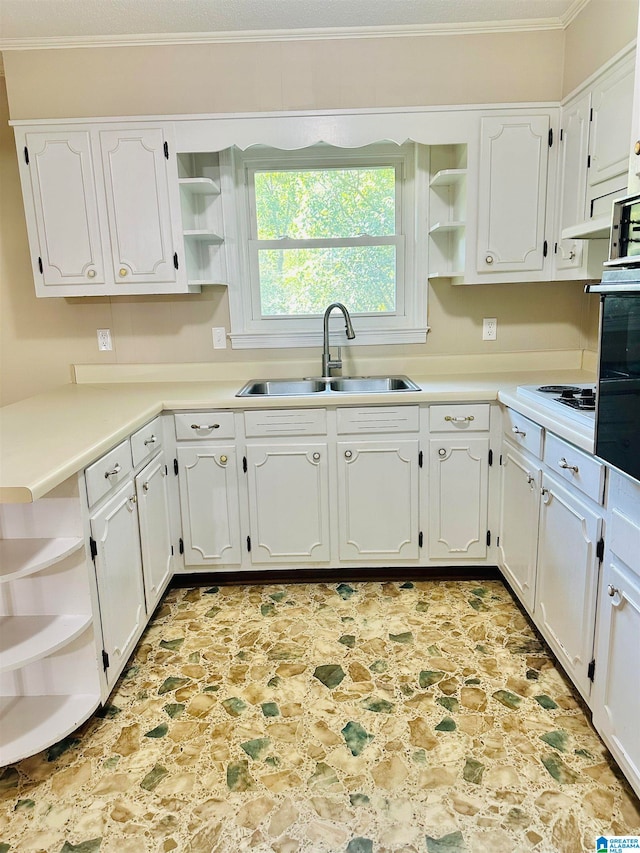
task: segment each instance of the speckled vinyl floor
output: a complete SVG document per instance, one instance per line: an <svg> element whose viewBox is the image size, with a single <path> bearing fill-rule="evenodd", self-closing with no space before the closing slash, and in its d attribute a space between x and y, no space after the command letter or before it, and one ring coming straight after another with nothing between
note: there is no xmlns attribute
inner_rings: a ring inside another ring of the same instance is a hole
<svg viewBox="0 0 640 853"><path fill-rule="evenodd" d="M594 850L598 835L640 835L640 806L588 722L574 694L501 582L456 582L315 584L179 589L168 592L106 708L72 736L51 749L0 772L0 852L169 853L306 853L521 853L575 853Z"/></svg>

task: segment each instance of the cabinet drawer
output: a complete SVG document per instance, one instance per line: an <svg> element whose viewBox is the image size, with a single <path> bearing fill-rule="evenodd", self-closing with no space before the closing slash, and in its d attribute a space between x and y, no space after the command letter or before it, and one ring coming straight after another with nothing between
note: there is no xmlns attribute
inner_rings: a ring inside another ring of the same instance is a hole
<svg viewBox="0 0 640 853"><path fill-rule="evenodd" d="M552 434L547 432L544 451L544 462L555 474L571 484L597 503L601 503L603 498L605 469L604 464L595 458Z"/></svg>
<svg viewBox="0 0 640 853"><path fill-rule="evenodd" d="M419 428L419 406L378 406L377 407L341 408L337 410L337 430L339 434L411 432L417 432Z"/></svg>
<svg viewBox="0 0 640 853"><path fill-rule="evenodd" d="M284 436L303 435L321 435L326 433L326 409L295 409L293 410L279 410L249 411L245 412L245 431L247 437L263 437L280 435Z"/></svg>
<svg viewBox="0 0 640 853"><path fill-rule="evenodd" d="M429 411L430 431L458 432L463 431L485 431L489 429L490 404L454 404L452 405L431 405Z"/></svg>
<svg viewBox="0 0 640 853"><path fill-rule="evenodd" d="M85 476L89 506L93 505L126 479L132 471L132 460L129 440L125 440L94 463L85 469Z"/></svg>
<svg viewBox="0 0 640 853"><path fill-rule="evenodd" d="M512 443L525 449L538 458L542 458L543 436L543 428L534 422L512 410L507 408L503 412L503 416L502 420L504 437Z"/></svg>
<svg viewBox="0 0 640 853"><path fill-rule="evenodd" d="M190 413L174 414L177 440L199 440L226 439L235 437L234 412L222 412L203 411Z"/></svg>
<svg viewBox="0 0 640 853"><path fill-rule="evenodd" d="M134 468L136 467L145 459L157 451L162 445L162 425L161 418L157 417L151 421L131 436L131 451Z"/></svg>

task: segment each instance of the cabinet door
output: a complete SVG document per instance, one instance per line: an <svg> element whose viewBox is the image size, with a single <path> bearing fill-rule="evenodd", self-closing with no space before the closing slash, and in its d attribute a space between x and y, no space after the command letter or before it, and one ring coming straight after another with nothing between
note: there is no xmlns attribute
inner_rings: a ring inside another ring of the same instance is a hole
<svg viewBox="0 0 640 853"><path fill-rule="evenodd" d="M251 558L253 563L321 562L330 560L328 453L326 442L289 445L253 443L247 447L250 528L251 534Z"/></svg>
<svg viewBox="0 0 640 853"><path fill-rule="evenodd" d="M601 196L608 192L626 189L633 102L634 78L634 66L633 57L629 57L601 80L594 88L592 94L592 115L589 144L590 165L588 172L588 200ZM619 176L623 177L614 186L606 183Z"/></svg>
<svg viewBox="0 0 640 853"><path fill-rule="evenodd" d="M640 796L640 729L638 722L640 711L640 668L636 665L640 645L640 577L632 572L618 559L608 553L603 574L595 658L596 662L592 704L594 725L608 744L636 791Z"/></svg>
<svg viewBox="0 0 640 853"><path fill-rule="evenodd" d="M561 120L562 133L559 142L557 232L557 242L555 246L554 259L556 270L579 270L582 264L584 241L575 239L567 240L559 239L563 229L576 225L585 219L585 210L587 179L587 166L591 96L589 92L563 108Z"/></svg>
<svg viewBox="0 0 640 853"><path fill-rule="evenodd" d="M122 670L146 624L146 612L140 549L136 496L133 482L129 482L91 518L90 524L96 550L95 565L104 649L110 659L106 675L108 684L112 685Z"/></svg>
<svg viewBox="0 0 640 853"><path fill-rule="evenodd" d="M180 498L184 543L184 560L186 565L236 564L241 563L240 526L236 453L234 445L201 445L199 446L178 448Z"/></svg>
<svg viewBox="0 0 640 853"><path fill-rule="evenodd" d="M95 183L89 133L85 131L67 132L30 132L25 135L26 150L24 167L29 171L29 184L25 186L25 206L30 230L35 227L40 257L34 257L34 273L38 295L57 295L46 290L62 286L79 285L84 290L90 286L104 283L103 261ZM30 198L26 186L30 186Z"/></svg>
<svg viewBox="0 0 640 853"><path fill-rule="evenodd" d="M419 532L418 470L419 444L417 440L383 441L365 441L355 439L338 443L338 462L339 554L341 560L406 560L417 559L419 555Z"/></svg>
<svg viewBox="0 0 640 853"><path fill-rule="evenodd" d="M481 122L477 265L478 273L542 272L544 266L545 220L548 161L549 115L533 116L514 116L483 118Z"/></svg>
<svg viewBox="0 0 640 853"><path fill-rule="evenodd" d="M594 636L599 560L596 552L602 526L602 516L583 499L565 488L554 478L543 474L542 484L535 611L537 624L576 686L585 698L589 696L591 684L588 677L588 669L592 656Z"/></svg>
<svg viewBox="0 0 640 853"><path fill-rule="evenodd" d="M164 454L160 453L135 477L135 483L138 506L146 605L148 615L152 613L169 581L172 574L172 555L171 550L168 485Z"/></svg>
<svg viewBox="0 0 640 853"><path fill-rule="evenodd" d="M452 438L447 437L430 439L429 496L429 557L433 559L469 558L482 559L486 558L487 540L488 473L489 438Z"/></svg>
<svg viewBox="0 0 640 853"><path fill-rule="evenodd" d="M165 150L165 133L160 127L135 130L104 130L99 132L100 145L104 174L114 279L125 287L131 284L141 283L150 285L177 282L177 274L174 258L177 244L174 235Z"/></svg>
<svg viewBox="0 0 640 853"><path fill-rule="evenodd" d="M509 444L505 443L502 450L502 500L499 544L502 567L514 591L528 610L532 613L534 604L540 492L541 468Z"/></svg>

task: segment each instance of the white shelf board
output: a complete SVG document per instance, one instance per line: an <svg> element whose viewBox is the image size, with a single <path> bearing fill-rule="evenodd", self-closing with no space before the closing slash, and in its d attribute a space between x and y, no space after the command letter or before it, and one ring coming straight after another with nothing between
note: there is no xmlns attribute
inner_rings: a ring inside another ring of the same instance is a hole
<svg viewBox="0 0 640 853"><path fill-rule="evenodd" d="M60 561L84 546L84 541L80 536L71 538L43 538L21 539L6 539L0 540L0 583L6 582L38 572Z"/></svg>
<svg viewBox="0 0 640 853"><path fill-rule="evenodd" d="M454 185L459 183L465 179L467 173L467 169L445 169L436 173L430 181L429 187L445 187Z"/></svg>
<svg viewBox="0 0 640 853"><path fill-rule="evenodd" d="M198 229L196 230L187 230L183 231L183 236L188 239L216 243L221 243L225 240L223 237L212 231L203 229Z"/></svg>
<svg viewBox="0 0 640 853"><path fill-rule="evenodd" d="M429 229L429 234L443 233L450 232L462 229L466 226L464 221L451 221L449 222L438 222L433 224Z"/></svg>
<svg viewBox="0 0 640 853"><path fill-rule="evenodd" d="M428 279L447 278L460 278L464 276L464 271L453 271L449 272L434 272L428 274Z"/></svg>
<svg viewBox="0 0 640 853"><path fill-rule="evenodd" d="M611 214L606 214L595 218L561 230L561 239L608 239L611 231Z"/></svg>
<svg viewBox="0 0 640 853"><path fill-rule="evenodd" d="M0 672L5 672L19 668L55 652L69 643L82 634L92 624L92 617L88 615L32 615L28 616L10 616L0 617Z"/></svg>
<svg viewBox="0 0 640 853"><path fill-rule="evenodd" d="M90 717L100 703L100 695L96 694L23 696L0 696L0 715L3 721L0 733L0 767L35 754L59 741L75 730Z"/></svg>
<svg viewBox="0 0 640 853"><path fill-rule="evenodd" d="M193 287L198 286L198 287L207 286L219 286L228 287L228 283L215 280L212 278L207 279L188 279L188 285Z"/></svg>
<svg viewBox="0 0 640 853"><path fill-rule="evenodd" d="M210 178L204 177L195 177L191 178L179 178L179 185L194 194L215 195L220 194L220 186L217 182Z"/></svg>

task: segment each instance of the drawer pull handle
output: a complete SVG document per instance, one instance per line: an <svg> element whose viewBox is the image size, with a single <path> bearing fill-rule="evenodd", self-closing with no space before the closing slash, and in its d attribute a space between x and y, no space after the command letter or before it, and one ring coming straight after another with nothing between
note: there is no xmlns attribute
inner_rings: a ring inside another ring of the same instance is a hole
<svg viewBox="0 0 640 853"><path fill-rule="evenodd" d="M116 463L113 469L109 471L106 471L104 475L105 479L108 479L109 477L117 475L121 470L121 466L117 463Z"/></svg>
<svg viewBox="0 0 640 853"><path fill-rule="evenodd" d="M313 460L316 461L320 460L320 453L318 452L314 452L312 455Z"/></svg>
<svg viewBox="0 0 640 853"><path fill-rule="evenodd" d="M613 597L620 591L611 584L609 584L607 588L607 592L608 596L613 598Z"/></svg>
<svg viewBox="0 0 640 853"><path fill-rule="evenodd" d="M352 458L353 454L351 450L346 450L344 454L345 458L349 459Z"/></svg>
<svg viewBox="0 0 640 853"><path fill-rule="evenodd" d="M558 463L559 467L564 469L569 470L577 474L579 470L578 466L574 465L570 465L563 456Z"/></svg>
<svg viewBox="0 0 640 853"><path fill-rule="evenodd" d="M462 416L452 416L448 415L443 419L447 422L470 422L475 420L474 415Z"/></svg>
<svg viewBox="0 0 640 853"><path fill-rule="evenodd" d="M209 430L218 429L220 426L220 424L214 423L215 424L205 425L192 424L190 429L197 430Z"/></svg>
<svg viewBox="0 0 640 853"><path fill-rule="evenodd" d="M543 503L546 505L550 504L551 498L551 493L549 489L544 487L541 490L541 494L543 499Z"/></svg>
<svg viewBox="0 0 640 853"><path fill-rule="evenodd" d="M228 459L229 458L225 455L221 455L220 458L220 464L224 465L227 463Z"/></svg>
<svg viewBox="0 0 640 853"><path fill-rule="evenodd" d="M151 444L155 444L156 443L158 439L157 438L153 433L150 438L144 441L144 445L147 446Z"/></svg>
<svg viewBox="0 0 640 853"><path fill-rule="evenodd" d="M512 432L516 435L523 437L523 438L526 437L526 432L521 430L520 430L518 426L513 426L512 428Z"/></svg>

